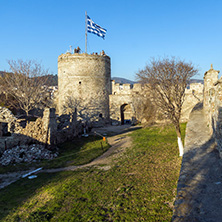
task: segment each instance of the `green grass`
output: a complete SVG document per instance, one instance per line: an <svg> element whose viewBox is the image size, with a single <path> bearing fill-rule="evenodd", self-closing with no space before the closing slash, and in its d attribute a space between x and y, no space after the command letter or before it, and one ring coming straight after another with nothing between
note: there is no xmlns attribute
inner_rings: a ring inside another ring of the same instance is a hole
<svg viewBox="0 0 222 222"><path fill-rule="evenodd" d="M80 165L85 164L90 162L94 159L99 156L107 150L110 146L106 142L101 139L101 137L89 136L91 137L83 138L76 138L75 140L66 142L62 144L58 145L59 151L59 156L56 158L52 160L44 160L34 163L25 163L2 167L0 165L0 174L3 173L16 171L25 170L29 169L31 167L35 167L35 168L39 167L48 168L54 168L65 167L73 165Z"/></svg>
<svg viewBox="0 0 222 222"><path fill-rule="evenodd" d="M107 151L110 146L107 142L103 141L100 137L91 136L87 138L76 139L72 141L69 141L60 145L59 144L60 155L59 157L54 159L50 161L44 161L46 162L41 165L45 168L50 168L65 167L73 165L82 165L90 162L97 157L101 155L106 151Z"/></svg>
<svg viewBox="0 0 222 222"><path fill-rule="evenodd" d="M39 174L35 180L22 179L0 191L0 214L1 221L171 221L172 213L172 204L174 200L179 173L181 160L178 156L177 138L173 126L167 126L165 127L151 127L134 131L131 135L133 140L133 144L109 171L104 171L93 168L70 172L65 172L53 174ZM182 131L184 137L185 124L182 124Z"/></svg>

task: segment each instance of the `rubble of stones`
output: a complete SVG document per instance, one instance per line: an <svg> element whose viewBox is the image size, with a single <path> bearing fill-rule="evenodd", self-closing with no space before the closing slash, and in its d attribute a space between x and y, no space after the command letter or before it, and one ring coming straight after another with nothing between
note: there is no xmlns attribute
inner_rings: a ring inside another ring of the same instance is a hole
<svg viewBox="0 0 222 222"><path fill-rule="evenodd" d="M2 155L0 159L0 164L4 166L6 166L10 164L20 163L27 162L27 163L36 162L40 160L45 159L49 160L53 159L58 156L58 153L54 153L51 151L45 148L45 146L40 144L34 144L30 145L25 145L17 146L11 149L5 150Z"/></svg>
<svg viewBox="0 0 222 222"><path fill-rule="evenodd" d="M1 119L7 119L7 123L8 122L16 121L17 120L15 116L14 116L10 110L5 107L1 107L0 105L0 111L1 117L0 115Z"/></svg>

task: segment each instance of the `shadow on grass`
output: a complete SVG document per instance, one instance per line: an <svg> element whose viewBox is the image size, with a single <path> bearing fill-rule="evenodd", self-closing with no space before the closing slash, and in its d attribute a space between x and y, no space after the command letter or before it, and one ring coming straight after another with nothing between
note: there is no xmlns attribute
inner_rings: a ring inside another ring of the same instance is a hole
<svg viewBox="0 0 222 222"><path fill-rule="evenodd" d="M27 178L25 178L21 179L10 185L0 190L0 221L6 221L5 218L7 215L14 211L14 209L18 208L20 206L30 198L35 195L35 194L41 187L45 186L57 178L59 174L55 174L38 174L38 178L31 180ZM65 179L65 175L63 173L63 179ZM14 221L19 221L19 217L18 219ZM60 178L61 180L61 176L60 174Z"/></svg>
<svg viewBox="0 0 222 222"><path fill-rule="evenodd" d="M90 162L97 157L101 155L109 148L108 143L105 148L105 142L101 148L101 137L95 136L91 136L87 138L76 138L75 140L69 141L59 145L60 154L58 158L50 161L41 161L40 163L28 164L19 165L21 166L17 165L14 169L19 170L17 169L23 170L30 167L30 166L35 167L54 168L61 167L65 167L69 165L73 165L84 164ZM63 172L61 173L49 173L51 174L40 173L37 178L33 180L29 180L28 178L20 179L16 182L0 190L0 221L5 221L6 216L11 214L13 210L21 206L37 193L42 187L47 187L47 184L51 183L58 180L65 180L72 172ZM91 147L87 147L83 152L81 152L83 147L90 143L97 143L97 147L93 155L90 155ZM136 127L132 129L125 129L123 132L115 134L122 134L126 132L130 132L142 128L140 127ZM82 154L82 159L78 157ZM19 221L19 217L14 219Z"/></svg>
<svg viewBox="0 0 222 222"><path fill-rule="evenodd" d="M90 136L86 138L77 138L71 141L68 141L58 146L59 148L60 155L56 158L52 160L47 162L47 165L43 165L44 168L52 168L65 167L75 165L79 165L86 164L90 162L94 159L101 155L110 147L107 142L102 140L100 137L96 136Z"/></svg>
<svg viewBox="0 0 222 222"><path fill-rule="evenodd" d="M92 132L92 133L96 132L101 134L101 136L105 136L109 137L119 135L124 134L128 132L132 132L139 129L144 128L141 126L137 126L125 125L122 125L118 126L114 126L99 128L94 128Z"/></svg>

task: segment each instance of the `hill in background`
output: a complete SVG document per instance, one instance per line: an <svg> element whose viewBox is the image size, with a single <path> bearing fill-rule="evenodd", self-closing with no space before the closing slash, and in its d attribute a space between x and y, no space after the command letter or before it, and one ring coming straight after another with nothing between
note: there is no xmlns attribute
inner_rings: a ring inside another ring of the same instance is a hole
<svg viewBox="0 0 222 222"><path fill-rule="evenodd" d="M110 79L115 80L116 83L125 84L133 84L137 83L137 82L129 80L130 79L127 79L119 77L113 77Z"/></svg>
<svg viewBox="0 0 222 222"><path fill-rule="evenodd" d="M200 83L204 84L204 80L198 79L191 79L190 81L190 85L192 83Z"/></svg>
<svg viewBox="0 0 222 222"><path fill-rule="evenodd" d="M133 84L138 83L138 82L123 78L119 77L113 77L110 79L115 80L116 83L125 84ZM204 84L204 80L198 79L191 79L189 83L189 84L194 83L200 83Z"/></svg>
<svg viewBox="0 0 222 222"><path fill-rule="evenodd" d="M57 86L58 84L58 77L59 76L50 74L48 75L40 77L42 78L46 78L46 85L51 86ZM0 77L2 77L8 72L1 71L0 72ZM36 78L35 76L34 78Z"/></svg>
<svg viewBox="0 0 222 222"><path fill-rule="evenodd" d="M49 75L48 75L44 77L44 76L40 78L46 78L46 85L51 86L58 86L58 76L56 75L51 75L53 74Z"/></svg>
<svg viewBox="0 0 222 222"><path fill-rule="evenodd" d="M58 76L56 75L51 75L47 76L48 80L47 81L47 85L55 86L58 85ZM127 79L119 77L114 77L110 79L115 80L116 83L125 84L133 84L137 83L137 82L129 80L130 79Z"/></svg>

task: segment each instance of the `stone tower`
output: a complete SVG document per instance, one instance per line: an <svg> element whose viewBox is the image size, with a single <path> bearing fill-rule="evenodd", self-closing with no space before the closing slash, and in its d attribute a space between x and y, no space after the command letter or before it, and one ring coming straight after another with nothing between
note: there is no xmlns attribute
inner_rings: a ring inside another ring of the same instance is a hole
<svg viewBox="0 0 222 222"><path fill-rule="evenodd" d="M218 80L218 75L220 71L215 70L214 71L213 66L211 63L211 69L206 72L205 71L204 78L204 107L207 107L208 105L209 100L208 102L208 100L210 91L210 89L214 87L214 85Z"/></svg>
<svg viewBox="0 0 222 222"><path fill-rule="evenodd" d="M91 55L83 53L84 54L75 53L73 54L69 53L59 55L58 60L58 89L59 93L58 98L58 109L60 115L65 113L64 106L71 102L76 107L78 112L81 112L90 117L101 117L108 121L109 118L109 96L111 88L111 76L110 61L110 57L103 53L100 55L95 54Z"/></svg>
<svg viewBox="0 0 222 222"><path fill-rule="evenodd" d="M214 98L215 92L214 86L215 84L218 80L218 75L220 71L215 70L214 71L213 66L211 63L211 69L206 72L205 71L204 78L204 97L203 104L205 115L206 116L208 125L211 125L211 118L209 115L214 108L215 106L215 102L213 98Z"/></svg>

